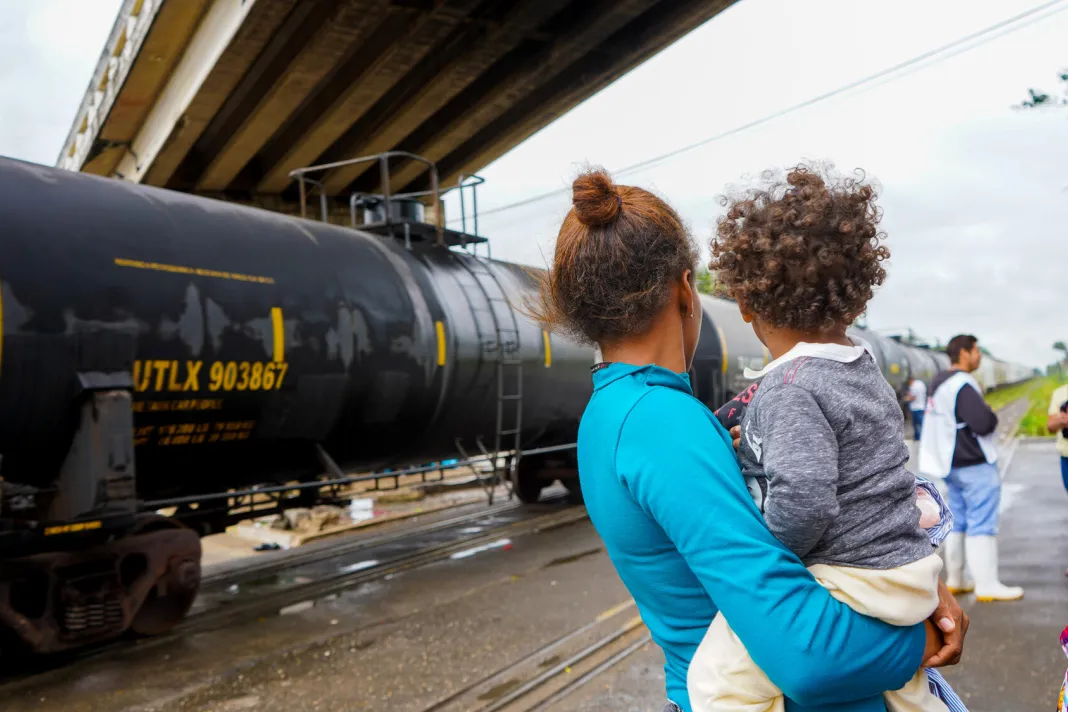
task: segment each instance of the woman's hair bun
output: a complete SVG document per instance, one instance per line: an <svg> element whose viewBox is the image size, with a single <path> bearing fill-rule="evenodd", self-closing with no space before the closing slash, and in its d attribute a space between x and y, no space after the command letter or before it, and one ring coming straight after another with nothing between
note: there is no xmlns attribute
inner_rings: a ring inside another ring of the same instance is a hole
<svg viewBox="0 0 1068 712"><path fill-rule="evenodd" d="M576 217L584 225L592 227L604 226L616 220L622 211L622 199L619 191L606 171L602 169L594 169L581 174L573 183L573 204Z"/></svg>

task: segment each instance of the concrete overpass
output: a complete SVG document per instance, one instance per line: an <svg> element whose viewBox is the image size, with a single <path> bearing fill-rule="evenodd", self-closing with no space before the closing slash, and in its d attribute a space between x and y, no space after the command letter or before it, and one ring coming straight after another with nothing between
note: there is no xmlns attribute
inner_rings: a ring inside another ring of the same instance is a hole
<svg viewBox="0 0 1068 712"><path fill-rule="evenodd" d="M640 63L732 4L735 0L125 0L58 161L60 167L292 212L296 193L288 172L299 167L397 149L423 155L437 163L443 187L481 168ZM377 174L372 163L329 171L325 176L326 193L341 203L353 189L376 190ZM391 190L424 188L427 180L424 166L410 161L393 167Z"/></svg>

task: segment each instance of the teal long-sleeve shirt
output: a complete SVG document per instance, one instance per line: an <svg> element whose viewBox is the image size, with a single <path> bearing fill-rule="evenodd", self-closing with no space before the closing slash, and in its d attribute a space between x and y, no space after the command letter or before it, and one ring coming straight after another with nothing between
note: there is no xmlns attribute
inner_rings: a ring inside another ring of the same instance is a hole
<svg viewBox="0 0 1068 712"><path fill-rule="evenodd" d="M621 579L633 597L650 634L664 652L667 696L687 712L691 712L685 681L690 660L717 611L722 611L753 659L785 694L789 711L886 712L880 693L902 687L921 666L925 639L924 626L896 627L857 613L834 599L817 583L798 558L769 532L743 482L728 432L691 392L688 377L659 367L610 364L594 372L594 393L581 419L578 441L580 481L588 512Z"/></svg>

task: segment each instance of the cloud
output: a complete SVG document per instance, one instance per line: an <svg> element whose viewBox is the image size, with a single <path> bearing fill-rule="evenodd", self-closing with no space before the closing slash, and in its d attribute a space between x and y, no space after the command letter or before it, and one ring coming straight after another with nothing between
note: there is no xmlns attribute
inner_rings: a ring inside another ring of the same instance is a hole
<svg viewBox="0 0 1068 712"><path fill-rule="evenodd" d="M53 166L68 133L123 0L32 0L0 2L0 94L5 104L0 114L0 154Z"/></svg>
<svg viewBox="0 0 1068 712"><path fill-rule="evenodd" d="M619 180L656 190L676 207L703 242L707 240L722 209L715 197L745 175L807 159L832 161L841 172L861 167L879 184L892 257L889 278L870 306L869 323L876 328L911 328L932 341L970 330L1000 357L1041 367L1056 357L1049 344L1068 335L1059 332L1059 304L1068 301L1068 264L1059 248L1068 218L1068 113L1013 111L1029 86L1055 80L1056 71L1068 61L1061 39L1068 30L1068 13L1063 13L897 80L784 117ZM823 2L799 14L774 0L746 0L547 128L482 172L488 181L479 204L488 209L552 189L565 189L552 199L485 218L480 225L494 242L494 256L541 265L551 253L553 236L569 206L568 185L585 161L617 168L737 126L974 31L1030 6L1023 3L903 3L894 13L873 3ZM766 23L776 7L788 13L791 23ZM922 12L929 18L919 27L909 19ZM754 49L752 29L760 26L759 49ZM863 27L881 26L880 39ZM813 42L812 37L833 37L835 42Z"/></svg>

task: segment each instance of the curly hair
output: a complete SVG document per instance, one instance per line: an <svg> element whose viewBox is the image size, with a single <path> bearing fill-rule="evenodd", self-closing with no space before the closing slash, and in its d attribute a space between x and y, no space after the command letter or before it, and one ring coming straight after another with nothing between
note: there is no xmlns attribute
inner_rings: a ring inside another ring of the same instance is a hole
<svg viewBox="0 0 1068 712"><path fill-rule="evenodd" d="M568 335L583 343L600 344L647 332L669 298L671 282L691 269L691 279L699 257L697 245L676 212L657 196L639 187L615 185L604 169L594 169L581 174L573 183L573 206L560 227L550 271L541 277L540 303L531 308L532 316L548 328Z"/></svg>
<svg viewBox="0 0 1068 712"><path fill-rule="evenodd" d="M788 171L784 182L769 171L762 174L763 186L721 200L728 212L717 221L716 233L710 243L712 258L710 265L723 291L749 313L768 325L814 333L851 323L863 313L875 287L884 283L886 272L880 263L890 257L889 249L879 242L886 237L878 228L881 217L874 188L863 181L863 175L841 179L800 164Z"/></svg>

